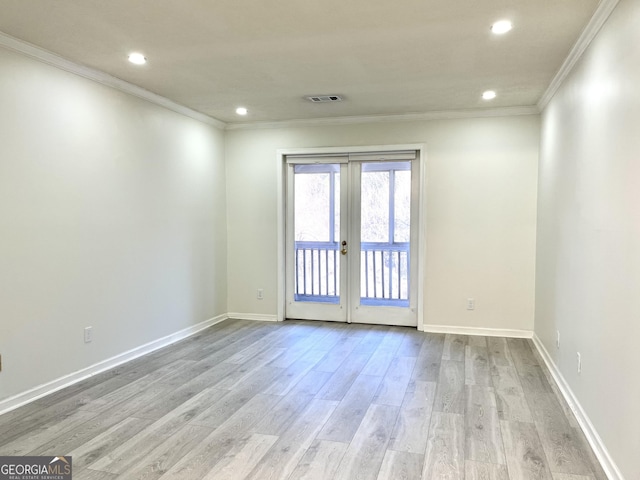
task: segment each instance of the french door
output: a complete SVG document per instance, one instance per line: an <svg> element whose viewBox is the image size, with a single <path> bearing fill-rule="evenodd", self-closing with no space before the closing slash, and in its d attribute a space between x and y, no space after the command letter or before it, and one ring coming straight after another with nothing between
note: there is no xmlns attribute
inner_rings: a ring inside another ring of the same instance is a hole
<svg viewBox="0 0 640 480"><path fill-rule="evenodd" d="M415 151L321 156L287 156L286 275L286 303L285 314L287 318L411 326L417 326L417 290L416 286L419 162Z"/></svg>

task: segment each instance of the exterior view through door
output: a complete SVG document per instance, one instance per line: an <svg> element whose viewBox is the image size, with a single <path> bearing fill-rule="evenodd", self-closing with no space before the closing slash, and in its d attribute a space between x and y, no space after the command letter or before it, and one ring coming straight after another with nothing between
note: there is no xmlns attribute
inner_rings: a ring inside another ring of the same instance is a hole
<svg viewBox="0 0 640 480"><path fill-rule="evenodd" d="M416 303L417 226L419 163L417 151L359 153L319 156L287 155L286 278L286 318L413 326L417 326Z"/></svg>

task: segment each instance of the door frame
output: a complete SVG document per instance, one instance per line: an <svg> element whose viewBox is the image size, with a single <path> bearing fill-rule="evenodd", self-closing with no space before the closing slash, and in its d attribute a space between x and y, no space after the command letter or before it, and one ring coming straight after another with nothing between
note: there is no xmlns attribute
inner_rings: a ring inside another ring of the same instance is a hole
<svg viewBox="0 0 640 480"><path fill-rule="evenodd" d="M417 288L417 309L416 313L418 330L422 331L424 327L424 296L426 245L426 174L427 168L425 144L394 144L386 145L331 147L280 149L276 151L277 173L277 309L277 321L285 320L286 296L286 221L287 215L286 206L287 202L286 177L287 173L286 160L287 155L321 155L347 153L348 154L393 151L413 150L417 151L420 166L419 173L418 225L417 272L416 276Z"/></svg>

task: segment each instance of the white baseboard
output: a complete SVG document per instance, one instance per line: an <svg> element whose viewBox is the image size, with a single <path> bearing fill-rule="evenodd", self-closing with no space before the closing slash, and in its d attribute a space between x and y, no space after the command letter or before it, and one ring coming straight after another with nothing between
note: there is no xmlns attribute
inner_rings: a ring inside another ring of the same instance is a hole
<svg viewBox="0 0 640 480"><path fill-rule="evenodd" d="M610 480L623 480L625 479L612 458L598 433L578 400L542 342L537 335L534 334L533 341L539 353L546 365L564 398L571 409L601 465Z"/></svg>
<svg viewBox="0 0 640 480"><path fill-rule="evenodd" d="M435 333L444 333L466 335L501 337L522 338L533 338L533 332L528 330L500 329L492 328L468 327L441 325L423 325L420 331Z"/></svg>
<svg viewBox="0 0 640 480"><path fill-rule="evenodd" d="M11 397L0 401L0 415L20 407L31 402L81 381L85 379L113 368L193 335L204 329L221 322L229 318L227 314L222 314L174 333L135 348L62 377Z"/></svg>
<svg viewBox="0 0 640 480"><path fill-rule="evenodd" d="M256 321L277 322L278 320L277 315L265 314L241 313L235 312L231 312L227 314L228 318L234 319Z"/></svg>

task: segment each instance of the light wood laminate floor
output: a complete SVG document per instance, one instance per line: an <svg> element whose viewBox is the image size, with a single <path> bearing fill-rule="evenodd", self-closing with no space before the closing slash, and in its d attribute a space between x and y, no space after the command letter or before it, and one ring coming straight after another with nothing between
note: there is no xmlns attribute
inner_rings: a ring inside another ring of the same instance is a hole
<svg viewBox="0 0 640 480"><path fill-rule="evenodd" d="M585 438L529 340L424 333L408 328L293 321L268 323L228 320L188 339L60 391L0 417L0 455L72 455L75 479L111 480L120 479L255 479L329 479L607 480Z"/></svg>

